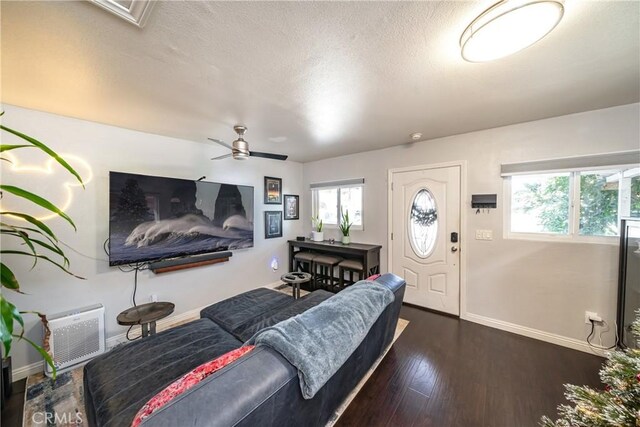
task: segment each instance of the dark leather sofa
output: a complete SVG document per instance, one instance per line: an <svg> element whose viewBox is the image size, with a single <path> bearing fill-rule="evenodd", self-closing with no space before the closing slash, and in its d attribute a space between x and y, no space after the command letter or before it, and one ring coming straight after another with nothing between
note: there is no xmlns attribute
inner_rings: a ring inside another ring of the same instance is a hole
<svg viewBox="0 0 640 427"><path fill-rule="evenodd" d="M215 304L202 310L200 319L116 349L89 362L84 369L85 409L89 426L125 426L130 424L137 411L152 397L173 381L197 366L240 346L257 331L303 312L334 295L324 291L316 291L298 300L272 290L260 288ZM323 426L393 339L405 289L405 280L392 274L386 274L376 279L394 292L396 300L385 309L360 345L337 372L311 400L305 400L302 396L296 369L278 353L267 347L258 347L245 356L213 374L172 401L143 421L142 426Z"/></svg>

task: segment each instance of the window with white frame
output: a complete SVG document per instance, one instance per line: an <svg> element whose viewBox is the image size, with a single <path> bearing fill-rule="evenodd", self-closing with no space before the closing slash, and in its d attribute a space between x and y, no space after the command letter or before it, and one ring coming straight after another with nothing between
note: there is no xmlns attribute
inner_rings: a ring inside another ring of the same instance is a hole
<svg viewBox="0 0 640 427"><path fill-rule="evenodd" d="M324 226L331 228L335 228L339 225L342 214L349 213L349 220L353 223L352 230L363 230L363 205L364 179L352 179L340 181L311 184L312 198L312 215L323 221Z"/></svg>
<svg viewBox="0 0 640 427"><path fill-rule="evenodd" d="M530 166L534 171L530 173L520 172L527 166L503 165L503 175L507 178L506 192L508 209L506 224L507 235L511 237L544 236L555 238L574 240L604 240L619 235L620 217L640 217L640 167L636 164L615 167L589 164L595 163L593 158L574 158L563 161L568 166L573 166L577 163L585 163L584 169L573 168L569 171L535 171L545 167L540 164L538 168ZM627 160L638 159L638 154L633 153ZM508 173L513 169L517 173Z"/></svg>

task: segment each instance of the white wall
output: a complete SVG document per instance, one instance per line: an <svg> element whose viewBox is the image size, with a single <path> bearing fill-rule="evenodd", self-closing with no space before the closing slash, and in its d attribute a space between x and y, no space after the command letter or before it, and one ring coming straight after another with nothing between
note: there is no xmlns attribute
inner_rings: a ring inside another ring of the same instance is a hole
<svg viewBox="0 0 640 427"><path fill-rule="evenodd" d="M587 333L584 322L584 310L596 311L612 326L615 319L618 258L618 245L538 242L503 239L503 181L499 175L501 163L513 162L638 149L640 145L639 124L639 103L503 127L308 163L304 165L304 196L308 196L310 183L349 178L365 178L364 214L365 231L352 231L352 241L382 244L382 272L387 268L387 173L390 168L466 160L468 196L462 203L467 215L467 223L461 234L462 246L467 258L466 305L461 307L464 318L584 350L583 342ZM499 208L488 214L476 215L470 207L470 198L473 193L497 193ZM494 241L477 241L472 238L476 229L493 229ZM311 213L311 198L304 197L305 211ZM612 342L614 333L604 334L607 344ZM338 238L338 230L324 234ZM305 221L305 229L310 230L310 221ZM407 135L412 131L420 129L407 129Z"/></svg>
<svg viewBox="0 0 640 427"><path fill-rule="evenodd" d="M230 262L158 275L146 271L139 274L138 302L148 302L151 294L157 294L159 299L176 303L175 315L210 304L241 292L277 281L287 265L287 251L286 240L300 234L303 227L302 221L284 221L284 238L264 240L263 210L282 210L282 206L263 205L263 176L274 176L283 178L283 193L302 194L302 165L295 162L284 162L261 159L210 161L211 156L223 154L223 149L211 143L180 140L4 105L3 124L39 139L61 154L74 154L88 163L94 176L83 191L75 188L73 201L67 211L76 223L78 231L74 232L63 220L58 218L47 221L60 238L81 254L67 250L73 272L87 279L76 280L44 262L31 272L29 263L8 256L2 261L9 264L17 275L27 296L5 291L5 295L22 310L36 310L49 314L102 302L106 309L106 332L108 337L127 331L114 320L119 312L131 306L134 276L109 266L102 245L108 234L108 172L112 170L191 179L206 175L208 181L227 182L254 186L255 225L254 248L234 252ZM48 175L35 172L20 172L19 183L57 202L64 203L66 191L57 177L66 178L63 173ZM14 370L39 360L37 354L23 343L16 343L12 351ZM45 158L35 150L18 150L16 155L23 166L29 164L42 165ZM25 316L27 336L37 341L41 340L41 326L32 316ZM3 163L2 182L15 181L17 174ZM281 268L273 273L269 264L273 256L279 257ZM3 132L3 144L18 142ZM79 165L79 170L85 178L89 172ZM309 216L301 211L301 219Z"/></svg>

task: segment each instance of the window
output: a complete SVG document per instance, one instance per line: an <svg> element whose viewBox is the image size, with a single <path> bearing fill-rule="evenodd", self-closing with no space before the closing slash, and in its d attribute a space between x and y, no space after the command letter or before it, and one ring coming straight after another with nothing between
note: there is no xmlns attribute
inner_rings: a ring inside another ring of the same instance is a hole
<svg viewBox="0 0 640 427"><path fill-rule="evenodd" d="M341 217L341 213L349 212L350 221L353 223L352 230L363 230L363 199L364 179L357 179L330 183L312 184L311 188L312 192L313 216L322 220L324 225L330 228L334 228L338 227Z"/></svg>
<svg viewBox="0 0 640 427"><path fill-rule="evenodd" d="M511 186L511 232L567 234L569 230L570 204L569 189L570 174L544 174L513 176Z"/></svg>
<svg viewBox="0 0 640 427"><path fill-rule="evenodd" d="M598 240L619 235L619 219L623 217L640 217L640 168L618 168L576 171L559 173L542 173L515 175L506 178L509 198L509 208L506 232L513 237L544 235L579 241Z"/></svg>
<svg viewBox="0 0 640 427"><path fill-rule="evenodd" d="M432 252L435 246L437 235L438 222L437 219L437 208L435 200L430 192L426 189L422 189L418 191L413 200L409 216L409 229L410 243L412 248L417 255L422 258L428 257Z"/></svg>

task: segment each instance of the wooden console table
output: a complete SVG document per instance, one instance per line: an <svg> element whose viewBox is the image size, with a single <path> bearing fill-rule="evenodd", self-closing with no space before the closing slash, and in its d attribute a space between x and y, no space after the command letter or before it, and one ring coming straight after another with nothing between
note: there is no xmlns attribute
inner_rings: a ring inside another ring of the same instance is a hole
<svg viewBox="0 0 640 427"><path fill-rule="evenodd" d="M288 241L289 247L289 271L293 271L294 260L294 256L297 251L304 249L319 253L326 254L336 255L346 259L354 259L362 262L364 269L364 278L368 277L373 274L379 273L380 267L380 251L383 246L357 243L351 243L345 246L340 242L330 243L329 241L317 242L306 239L305 241L291 240Z"/></svg>

